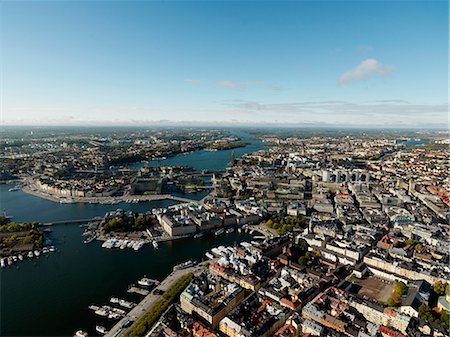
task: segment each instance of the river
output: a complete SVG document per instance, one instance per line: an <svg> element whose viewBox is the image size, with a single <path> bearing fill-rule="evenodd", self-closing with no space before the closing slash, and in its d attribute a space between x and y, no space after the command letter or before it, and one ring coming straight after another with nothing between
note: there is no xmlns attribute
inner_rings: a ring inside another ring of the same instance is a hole
<svg viewBox="0 0 450 337"><path fill-rule="evenodd" d="M107 304L112 295L135 301L139 299L138 295L131 296L126 291L128 286L144 276L161 280L170 273L174 265L189 259L201 260L207 250L219 245L229 245L250 239L249 234L224 234L218 237L207 236L196 239L185 239L162 243L157 251L148 245L138 251L101 248L99 242L83 244L82 229L77 225L54 225L49 235L58 251L54 253L17 263L12 267L0 270L0 336L72 336L77 329L87 330L93 336L96 323L111 327L113 322L96 317L87 307L91 304ZM175 203L167 200L133 204L123 203L115 205L83 204L59 204L30 195L21 191L7 192L11 185L0 185L0 206L2 211L13 217L13 221L33 221L48 222L67 219L78 219L102 216L105 212L119 208L141 212L148 211L156 207L165 207ZM199 169L225 169L231 158L231 150L207 152L203 150L183 155L177 155L162 161L162 165L187 165ZM261 141L249 140L246 135L239 134L243 139L252 142L245 147L234 150L236 157L262 149Z"/></svg>

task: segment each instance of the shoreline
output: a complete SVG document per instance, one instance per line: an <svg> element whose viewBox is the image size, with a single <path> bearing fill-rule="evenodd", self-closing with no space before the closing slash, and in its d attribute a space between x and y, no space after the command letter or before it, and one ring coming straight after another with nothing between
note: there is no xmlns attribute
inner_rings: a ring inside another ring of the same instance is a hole
<svg viewBox="0 0 450 337"><path fill-rule="evenodd" d="M199 203L210 194L208 194L203 198L199 200L174 196L170 194L144 195L117 196L113 197L67 197L50 194L31 187L29 184L23 184L22 191L28 194L44 199L61 204L87 203L94 204L116 204L124 202L128 203L147 202L151 201L172 200L180 202L195 203Z"/></svg>

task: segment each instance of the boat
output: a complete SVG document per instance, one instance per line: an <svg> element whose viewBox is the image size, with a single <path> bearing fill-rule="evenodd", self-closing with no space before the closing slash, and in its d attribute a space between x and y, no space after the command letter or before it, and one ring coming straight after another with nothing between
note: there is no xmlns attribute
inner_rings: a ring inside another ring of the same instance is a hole
<svg viewBox="0 0 450 337"><path fill-rule="evenodd" d="M32 258L33 256L33 252L31 251L29 251L27 255L29 257L27 258Z"/></svg>
<svg viewBox="0 0 450 337"><path fill-rule="evenodd" d="M77 330L74 336L75 337L87 337L88 335L88 333L82 330Z"/></svg>
<svg viewBox="0 0 450 337"><path fill-rule="evenodd" d="M233 233L234 232L234 228L230 228L226 230L225 233L228 234Z"/></svg>
<svg viewBox="0 0 450 337"><path fill-rule="evenodd" d="M21 262L23 259L23 255L21 254L19 254L18 257Z"/></svg>
<svg viewBox="0 0 450 337"><path fill-rule="evenodd" d="M196 261L189 260L189 261L176 265L173 267L173 271L175 271L185 269L191 267L195 265Z"/></svg>
<svg viewBox="0 0 450 337"><path fill-rule="evenodd" d="M90 237L83 241L85 244L88 244L95 240L95 237L93 236L91 237Z"/></svg>
<svg viewBox="0 0 450 337"><path fill-rule="evenodd" d="M157 281L144 277L145 278L140 279L138 282L139 285L144 286L150 286L158 283L157 282Z"/></svg>
<svg viewBox="0 0 450 337"><path fill-rule="evenodd" d="M90 305L88 308L91 310L95 311L100 309L101 308L95 305Z"/></svg>
<svg viewBox="0 0 450 337"><path fill-rule="evenodd" d="M156 249L158 249L158 244L154 239L152 242L153 247Z"/></svg>
<svg viewBox="0 0 450 337"><path fill-rule="evenodd" d="M206 254L205 252L205 256L210 259L214 259L214 257L211 253L207 252Z"/></svg>
<svg viewBox="0 0 450 337"><path fill-rule="evenodd" d="M115 297L112 297L110 300L111 303L119 303L119 298Z"/></svg>
<svg viewBox="0 0 450 337"><path fill-rule="evenodd" d="M73 199L65 198L61 199L59 201L60 204L72 204L77 202Z"/></svg>
<svg viewBox="0 0 450 337"><path fill-rule="evenodd" d="M132 302L127 301L122 299L119 299L118 303L119 305L128 309L129 309L133 308L136 304Z"/></svg>
<svg viewBox="0 0 450 337"><path fill-rule="evenodd" d="M198 233L194 235L194 238L199 238L204 236L205 234L201 232L202 233Z"/></svg>
<svg viewBox="0 0 450 337"><path fill-rule="evenodd" d="M105 327L97 325L95 329L96 329L96 331L102 334L106 334L107 331Z"/></svg>
<svg viewBox="0 0 450 337"><path fill-rule="evenodd" d="M4 268L6 265L3 257L2 259L1 257L0 262L1 268Z"/></svg>
<svg viewBox="0 0 450 337"><path fill-rule="evenodd" d="M213 234L216 236L223 234L225 230L222 228L218 230Z"/></svg>
<svg viewBox="0 0 450 337"><path fill-rule="evenodd" d="M37 250L34 250L34 254L37 258L40 254L41 253Z"/></svg>
<svg viewBox="0 0 450 337"><path fill-rule="evenodd" d="M95 309L95 314L100 316L104 317L108 316L109 312L104 308L100 308L96 310Z"/></svg>
<svg viewBox="0 0 450 337"><path fill-rule="evenodd" d="M238 228L238 233L241 233L242 231L242 229L240 228Z"/></svg>
<svg viewBox="0 0 450 337"><path fill-rule="evenodd" d="M20 186L14 186L16 187L9 188L8 191L10 192L19 191L21 189Z"/></svg>

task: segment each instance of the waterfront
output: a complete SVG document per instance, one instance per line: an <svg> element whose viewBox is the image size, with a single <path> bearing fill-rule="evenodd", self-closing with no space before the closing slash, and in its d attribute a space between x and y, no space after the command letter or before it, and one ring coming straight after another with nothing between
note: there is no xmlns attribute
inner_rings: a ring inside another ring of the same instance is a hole
<svg viewBox="0 0 450 337"><path fill-rule="evenodd" d="M83 245L82 229L77 225L56 225L51 227L51 237L58 251L38 258L21 262L10 268L1 271L1 299L0 336L71 336L79 327L93 334L96 323L101 322L109 328L113 322L103 322L88 309L89 304L106 304L111 296L131 298L126 292L127 286L145 275L151 278L161 279L171 272L173 265L191 259L202 259L206 251L215 246L226 245L249 239L247 234L225 234L218 237L204 237L197 239L184 239L171 242L161 243L158 251L149 245L136 252L130 250L102 249L99 242ZM0 185L0 198L1 210L11 216L13 221L34 221L47 222L70 219L90 218L103 215L108 211L120 208L137 212L144 212L156 207L165 207L175 203L169 200L137 203L121 203L114 205L86 204L59 204L27 194L22 191L7 192L12 185ZM223 151L200 151L172 157L163 165L189 165L199 169L224 169L231 157L231 150ZM236 156L261 149L260 141L253 141L249 146L235 150Z"/></svg>

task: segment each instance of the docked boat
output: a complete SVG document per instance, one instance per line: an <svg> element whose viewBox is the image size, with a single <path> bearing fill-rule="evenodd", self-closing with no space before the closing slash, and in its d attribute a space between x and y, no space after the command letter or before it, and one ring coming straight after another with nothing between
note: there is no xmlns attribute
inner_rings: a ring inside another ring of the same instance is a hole
<svg viewBox="0 0 450 337"><path fill-rule="evenodd" d="M194 266L196 263L196 261L189 260L189 261L176 265L173 267L173 271L185 269Z"/></svg>
<svg viewBox="0 0 450 337"><path fill-rule="evenodd" d="M210 259L214 259L214 257L211 253L207 252L206 254L205 252L205 256Z"/></svg>
<svg viewBox="0 0 450 337"><path fill-rule="evenodd" d="M34 250L34 254L37 258L40 254L41 253L37 250Z"/></svg>
<svg viewBox="0 0 450 337"><path fill-rule="evenodd" d="M119 298L115 297L112 297L110 300L111 303L119 303Z"/></svg>
<svg viewBox="0 0 450 337"><path fill-rule="evenodd" d="M222 228L218 230L214 233L216 237L217 236L223 234L225 230Z"/></svg>
<svg viewBox="0 0 450 337"><path fill-rule="evenodd" d="M145 277L141 279L138 282L139 285L144 286L148 286L146 287L154 285L156 283L155 280L153 280Z"/></svg>
<svg viewBox="0 0 450 337"><path fill-rule="evenodd" d="M159 249L157 248L159 247L157 242L154 240L153 239L152 244L155 249Z"/></svg>
<svg viewBox="0 0 450 337"><path fill-rule="evenodd" d="M82 330L77 330L74 336L75 337L87 337L88 335L88 333Z"/></svg>
<svg viewBox="0 0 450 337"><path fill-rule="evenodd" d="M97 325L96 327L96 331L101 334L106 334L107 332L106 328L102 326Z"/></svg>
<svg viewBox="0 0 450 337"><path fill-rule="evenodd" d="M88 244L95 240L95 238L93 235L92 237L88 237L87 239L83 241L85 244Z"/></svg>
<svg viewBox="0 0 450 337"><path fill-rule="evenodd" d="M14 186L16 187L9 188L8 192L9 191L10 192L19 191L21 189L20 186Z"/></svg>
<svg viewBox="0 0 450 337"><path fill-rule="evenodd" d="M1 258L0 260L0 264L1 268L4 268L6 265L4 259L5 258Z"/></svg>
<svg viewBox="0 0 450 337"><path fill-rule="evenodd" d="M226 230L225 233L228 234L233 233L234 232L234 228L230 228Z"/></svg>
<svg viewBox="0 0 450 337"><path fill-rule="evenodd" d="M21 262L23 259L23 255L21 254L19 254L18 257Z"/></svg>
<svg viewBox="0 0 450 337"><path fill-rule="evenodd" d="M122 299L119 299L118 304L123 307L129 309L133 308L136 304L132 302L127 301Z"/></svg>
<svg viewBox="0 0 450 337"><path fill-rule="evenodd" d="M201 232L202 233L198 233L194 235L194 238L199 238L204 236L205 234Z"/></svg>

